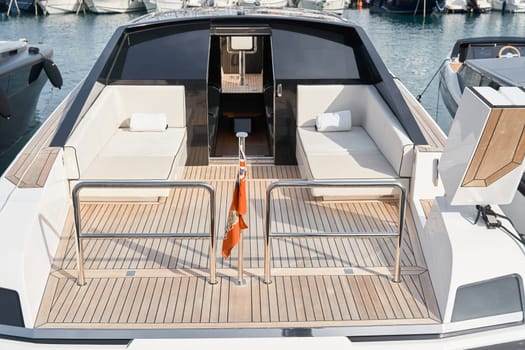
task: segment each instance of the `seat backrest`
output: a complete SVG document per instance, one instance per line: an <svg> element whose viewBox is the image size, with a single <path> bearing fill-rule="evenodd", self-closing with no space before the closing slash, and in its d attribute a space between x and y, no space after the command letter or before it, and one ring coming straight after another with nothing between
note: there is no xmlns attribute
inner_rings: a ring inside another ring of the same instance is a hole
<svg viewBox="0 0 525 350"><path fill-rule="evenodd" d="M172 127L181 128L186 126L185 90L183 86L144 86L140 85L136 86L117 86L117 85L105 87L114 91L116 98L114 102L117 104L118 115L117 117L121 123L130 118L133 113L149 113L154 114L163 113L167 116L168 127Z"/></svg>
<svg viewBox="0 0 525 350"><path fill-rule="evenodd" d="M326 112L334 112L351 109L352 114L352 125L361 125L366 111L366 99L368 95L368 91L371 87L367 85L344 85L336 84L334 85L297 85L297 126L301 127L310 126L315 126L315 119L318 114Z"/></svg>

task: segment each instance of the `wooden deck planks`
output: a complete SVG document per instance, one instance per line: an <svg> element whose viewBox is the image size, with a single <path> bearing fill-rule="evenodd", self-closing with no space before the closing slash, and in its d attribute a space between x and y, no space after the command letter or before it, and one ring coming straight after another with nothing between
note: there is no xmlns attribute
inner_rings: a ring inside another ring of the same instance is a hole
<svg viewBox="0 0 525 350"><path fill-rule="evenodd" d="M222 74L222 89L223 93L263 93L263 87L262 74L245 74L245 84L240 86L239 78L239 74Z"/></svg>
<svg viewBox="0 0 525 350"><path fill-rule="evenodd" d="M399 318L417 320L428 319L415 304L406 309L398 299L383 303L388 297L384 289L374 287L376 276L279 276L270 285L263 284L258 277L249 277L247 286L239 287L228 277L219 277L219 284L214 286L207 283L204 277L176 277L172 278L132 277L119 279L101 278L87 279L87 286L78 287L72 279L68 280L65 286L74 301L68 308L57 302L52 304L48 312L49 318L40 323L39 327L80 327L90 324L95 327L102 324L111 326L126 324L141 328L147 328L168 324L184 324L196 327L233 327L241 324L245 327L260 327L271 322L273 327L283 327L287 324L300 325L312 325L316 322L329 322L333 325L343 325L358 324L362 321L378 320L378 324L395 324ZM392 313L394 309L406 311L402 318ZM394 285L406 296L409 288ZM421 289L422 285L418 284L416 288ZM432 323L430 319L424 322ZM292 286L291 291L286 288Z"/></svg>
<svg viewBox="0 0 525 350"><path fill-rule="evenodd" d="M428 218L428 216L432 207L434 200L435 199L421 199L420 202L424 212L426 218Z"/></svg>
<svg viewBox="0 0 525 350"><path fill-rule="evenodd" d="M182 239L84 240L87 286L78 287L74 279L76 264L72 220L68 219L55 262L56 270L51 273L36 325L43 327L77 327L90 324L96 327L119 327L123 325L144 328L172 325L185 325L189 327L259 327L304 326L324 322L335 325L350 325L368 322L375 324L394 324L404 319L425 323L438 322L440 318L424 261L413 255L421 249L412 225L406 225L402 252L403 284L392 283L390 274L394 263L395 239L319 239L273 239L272 251L273 283L269 285L262 283L265 192L267 185L273 181L300 177L296 166L250 166L248 183L249 205L247 220L249 228L244 234L244 260L248 285L241 288L234 284L237 248L229 259L220 258L220 246L235 175L235 166L215 165L206 167L186 167L186 177L199 181L209 181L217 190L217 227L219 238L217 259L219 285L211 286L206 282L209 247L208 240ZM204 191L175 189L165 201L158 203L84 203L81 208L84 232L205 232L209 226L209 201ZM397 205L395 201L321 202L314 200L307 189L285 189L276 192L274 197L272 230L290 232L392 231L396 229Z"/></svg>

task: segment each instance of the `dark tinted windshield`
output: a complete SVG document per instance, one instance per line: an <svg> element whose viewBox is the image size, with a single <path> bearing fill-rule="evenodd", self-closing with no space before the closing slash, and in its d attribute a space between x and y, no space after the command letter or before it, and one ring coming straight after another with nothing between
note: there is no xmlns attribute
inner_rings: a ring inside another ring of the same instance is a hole
<svg viewBox="0 0 525 350"><path fill-rule="evenodd" d="M148 30L143 30L126 34L118 53L114 64L109 70L109 81L171 81L191 79L206 80L207 70L209 39L209 29L197 29L190 27L186 28L176 27L159 28Z"/></svg>

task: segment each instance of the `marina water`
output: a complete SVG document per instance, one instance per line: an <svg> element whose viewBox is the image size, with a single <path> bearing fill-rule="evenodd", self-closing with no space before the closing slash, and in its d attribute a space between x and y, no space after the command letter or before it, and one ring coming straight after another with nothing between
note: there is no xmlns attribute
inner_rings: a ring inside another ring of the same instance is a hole
<svg viewBox="0 0 525 350"><path fill-rule="evenodd" d="M365 29L380 55L391 72L400 79L415 96L421 94L445 58L450 52L455 41L460 38L483 36L525 36L525 14L502 14L498 12L483 14L440 14L427 16L371 15L368 10L348 10L342 15ZM62 72L64 84L61 90L57 90L47 83L43 90L38 104L36 120L23 140L0 158L0 174L38 127L74 87L85 77L117 26L142 14L95 15L91 14L77 16L73 14L35 17L31 15L6 17L5 13L0 15L0 40L17 40L21 38L28 39L30 43L44 43L54 48L54 60ZM439 80L437 76L422 97L421 102L442 128L447 132L450 125L451 118L438 96L438 88ZM328 63L319 61L320 65Z"/></svg>

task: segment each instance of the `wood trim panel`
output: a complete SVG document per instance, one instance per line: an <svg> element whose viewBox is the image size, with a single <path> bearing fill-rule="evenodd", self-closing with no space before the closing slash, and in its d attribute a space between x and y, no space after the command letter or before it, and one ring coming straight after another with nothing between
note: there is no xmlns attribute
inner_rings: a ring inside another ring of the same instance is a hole
<svg viewBox="0 0 525 350"><path fill-rule="evenodd" d="M497 181L517 167L522 163L525 152L525 109L521 108L495 108L491 112L481 137L463 181L462 186L467 187L486 187Z"/></svg>
<svg viewBox="0 0 525 350"><path fill-rule="evenodd" d="M420 202L424 212L426 218L428 218L434 199L421 199Z"/></svg>

